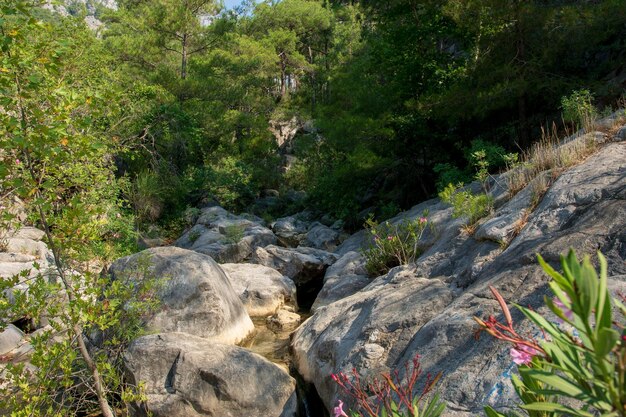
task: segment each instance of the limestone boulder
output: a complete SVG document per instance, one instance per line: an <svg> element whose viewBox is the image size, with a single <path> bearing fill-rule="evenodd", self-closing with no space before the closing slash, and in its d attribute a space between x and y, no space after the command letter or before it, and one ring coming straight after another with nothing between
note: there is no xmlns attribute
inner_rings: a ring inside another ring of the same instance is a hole
<svg viewBox="0 0 626 417"><path fill-rule="evenodd" d="M310 225L310 223L304 219L302 219L302 216L295 215L278 219L269 226L277 237L280 244L287 247L298 247L305 238Z"/></svg>
<svg viewBox="0 0 626 417"><path fill-rule="evenodd" d="M341 235L338 231L330 227L324 225L318 222L314 222L309 228L302 242L302 246L325 250L331 252L335 250L339 244Z"/></svg>
<svg viewBox="0 0 626 417"><path fill-rule="evenodd" d="M311 308L313 312L319 308L328 304L356 293L372 281L367 272L365 266L365 257L360 253L352 251L346 253L327 269L324 278L324 283Z"/></svg>
<svg viewBox="0 0 626 417"><path fill-rule="evenodd" d="M114 279L131 281L139 279L147 274L163 281L163 285L157 294L162 304L152 316L146 319L146 330L153 332L181 332L223 343L237 343L245 339L253 330L253 324L229 279L219 265L207 255L175 247L163 247L150 249L115 261L110 269Z"/></svg>
<svg viewBox="0 0 626 417"><path fill-rule="evenodd" d="M622 141L626 140L626 126L622 126L617 132L615 136L617 140Z"/></svg>
<svg viewBox="0 0 626 417"><path fill-rule="evenodd" d="M277 270L293 280L297 288L298 304L306 308L310 307L314 300L315 296L323 286L323 279L326 269L336 261L336 255L319 249L301 247L295 248L285 248L271 245L264 248L257 248L251 257L250 262L264 265Z"/></svg>
<svg viewBox="0 0 626 417"><path fill-rule="evenodd" d="M254 216L235 215L218 206L203 209L195 225L173 244L176 246L208 255L221 263L233 263L242 262L250 256L254 249L276 243L277 239L270 229L265 227L262 220Z"/></svg>
<svg viewBox="0 0 626 417"><path fill-rule="evenodd" d="M273 314L281 307L286 304L296 305L296 288L293 281L279 272L273 269L262 265L252 264L222 264L221 267L227 273L235 292L239 296L245 307L248 313L252 317L265 317Z"/></svg>
<svg viewBox="0 0 626 417"><path fill-rule="evenodd" d="M145 382L146 404L134 404L132 416L147 416L149 411L153 417L248 417L252 416L277 417L295 417L297 405L294 379L285 371L262 357L240 347L224 345L183 333L167 333L144 336L134 341L125 353L125 363L130 381L136 383Z"/></svg>
<svg viewBox="0 0 626 417"><path fill-rule="evenodd" d="M337 257L332 253L317 249L304 247L292 248L285 248L273 245L262 248L257 248L251 258L251 261L258 264L268 266L291 278L298 285L323 276L327 268L335 262Z"/></svg>

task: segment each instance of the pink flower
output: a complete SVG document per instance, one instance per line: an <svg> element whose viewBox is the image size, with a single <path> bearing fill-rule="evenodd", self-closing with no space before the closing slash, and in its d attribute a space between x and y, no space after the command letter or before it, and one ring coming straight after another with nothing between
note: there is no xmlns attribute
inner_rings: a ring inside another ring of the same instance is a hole
<svg viewBox="0 0 626 417"><path fill-rule="evenodd" d="M533 356L537 355L539 352L535 349L531 347L524 345L516 345L516 348L511 348L510 353L512 359L515 364L520 365L524 364L527 365L532 361Z"/></svg>
<svg viewBox="0 0 626 417"><path fill-rule="evenodd" d="M421 224L423 224L427 223L427 218L423 217L420 217L419 222Z"/></svg>
<svg viewBox="0 0 626 417"><path fill-rule="evenodd" d="M333 408L333 417L350 417L344 412L343 407L343 403L340 399L338 402L338 406Z"/></svg>
<svg viewBox="0 0 626 417"><path fill-rule="evenodd" d="M563 302L559 299L556 297L554 297L553 300L554 305L560 309L563 314L567 319L572 320L573 318L573 313L571 309L567 308Z"/></svg>
<svg viewBox="0 0 626 417"><path fill-rule="evenodd" d="M388 237L387 235L387 240L389 241L393 240L393 236L389 235Z"/></svg>
<svg viewBox="0 0 626 417"><path fill-rule="evenodd" d="M18 166L21 162L19 159L16 159L15 162Z"/></svg>

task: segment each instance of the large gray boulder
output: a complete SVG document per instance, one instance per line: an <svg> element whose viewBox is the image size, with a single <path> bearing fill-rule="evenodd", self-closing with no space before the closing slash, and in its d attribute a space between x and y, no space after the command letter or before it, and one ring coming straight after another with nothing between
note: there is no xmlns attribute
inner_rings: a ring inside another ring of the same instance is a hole
<svg viewBox="0 0 626 417"><path fill-rule="evenodd" d="M271 245L264 248L257 248L249 260L251 262L270 267L291 278L294 282L297 288L298 304L303 307L307 308L311 306L317 294L323 285L323 279L326 269L336 261L336 255L322 250L304 247L292 248L284 248Z"/></svg>
<svg viewBox="0 0 626 417"><path fill-rule="evenodd" d="M158 310L150 317L146 319L146 330L153 332L183 332L217 342L234 344L243 341L253 330L254 326L244 307L226 275L219 265L207 255L175 247L163 247L150 249L115 261L110 270L115 279L130 280L142 279L146 272L150 275L164 281L157 295L162 303Z"/></svg>
<svg viewBox="0 0 626 417"><path fill-rule="evenodd" d="M508 301L541 310L544 296L548 293L548 278L537 264L536 253L542 254L547 261L557 268L559 256L573 247L579 254L601 251L608 257L611 288L622 288L626 265L626 142L609 143L579 165L566 171L554 182L536 208L521 223L514 207L523 208L519 201L502 199L491 219L484 219L479 224L480 238L461 232L462 219L452 219L450 208L435 200L422 203L402 216L415 218L427 207L430 211L429 221L435 226L425 236L428 248L413 266L396 268L352 295L318 308L313 316L302 325L294 335L292 343L297 368L306 380L314 384L327 407L334 406L341 396L329 375L339 371L350 372L353 367L368 375L401 367L417 354L421 355L424 372L434 374L442 370L444 376L438 390L448 403L447 416L480 416L486 403L504 411L518 403L509 378L515 367L508 353L509 346L486 335L477 340L475 334L477 328L472 317L498 316L500 311L488 288L492 284ZM537 334L519 313L513 314L519 332ZM345 253L358 247L366 238L361 234L344 243ZM506 236L509 242L496 243L497 236Z"/></svg>
<svg viewBox="0 0 626 417"><path fill-rule="evenodd" d="M296 288L293 281L279 272L273 269L262 265L252 264L222 264L221 267L227 273L236 294L238 294L248 313L252 317L262 317L272 315L281 307L286 304L296 305Z"/></svg>
<svg viewBox="0 0 626 417"><path fill-rule="evenodd" d="M622 126L616 133L615 138L620 141L626 140L626 126Z"/></svg>
<svg viewBox="0 0 626 417"><path fill-rule="evenodd" d="M315 279L322 279L327 268L335 262L337 258L334 254L322 250L304 247L292 248L285 248L272 245L263 248L257 248L251 257L250 261L258 264L267 266L277 270L292 279L298 285L304 284Z"/></svg>
<svg viewBox="0 0 626 417"><path fill-rule="evenodd" d="M318 294L311 308L313 312L322 307L340 299L345 298L359 291L372 281L367 272L365 266L365 259L363 255L356 252L352 251L347 253L337 260L337 262L330 266L325 273L323 286L321 290Z"/></svg>
<svg viewBox="0 0 626 417"><path fill-rule="evenodd" d="M215 343L183 333L169 333L144 336L134 341L125 353L125 363L131 383L143 382L147 401L140 405L134 404L132 415L138 417L148 416L147 410L155 417L248 417L252 416L275 417L295 417L297 405L294 380L283 369L260 356L239 347Z"/></svg>
<svg viewBox="0 0 626 417"><path fill-rule="evenodd" d="M302 246L325 250L333 252L339 245L341 236L339 232L318 222L314 222L309 228L302 243Z"/></svg>
<svg viewBox="0 0 626 417"><path fill-rule="evenodd" d="M277 219L270 226L272 230L277 237L281 245L288 247L295 247L299 246L306 236L310 223L303 216L295 215Z"/></svg>
<svg viewBox="0 0 626 417"><path fill-rule="evenodd" d="M237 263L246 260L256 247L263 247L278 242L272 231L264 226L262 220L253 216L237 216L218 206L203 209L195 225L176 241L173 245L208 255L220 263Z"/></svg>

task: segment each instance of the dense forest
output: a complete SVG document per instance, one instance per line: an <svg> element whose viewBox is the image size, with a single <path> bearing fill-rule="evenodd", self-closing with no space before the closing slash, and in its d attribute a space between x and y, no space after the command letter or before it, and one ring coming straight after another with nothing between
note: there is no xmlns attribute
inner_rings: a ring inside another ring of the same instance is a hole
<svg viewBox="0 0 626 417"><path fill-rule="evenodd" d="M250 209L267 218L308 206L359 227L368 211L384 218L427 198L449 182L471 180L473 150L486 148L491 171L504 167L503 154L522 151L539 136L542 127L567 128L561 112L561 98L585 90L602 108L614 105L622 92L625 55L626 10L622 1L394 0L385 2L296 0L247 2L234 10L226 10L216 1L123 0L113 10L98 2L69 2L65 17L46 8L34 8L34 2L4 2L2 21L2 70L3 106L11 105L21 97L25 110L36 116L45 109L46 119L40 121L47 140L66 147L98 143L100 160L90 162L112 171L122 186L123 209L143 227L156 222L175 231L184 226L184 211L213 200L232 210ZM289 163L285 163L285 145L280 149L270 127L299 129L288 145ZM283 197L277 205L249 207L265 189L277 189ZM104 24L93 31L83 21L89 7ZM20 144L11 137L2 147L10 153Z"/></svg>

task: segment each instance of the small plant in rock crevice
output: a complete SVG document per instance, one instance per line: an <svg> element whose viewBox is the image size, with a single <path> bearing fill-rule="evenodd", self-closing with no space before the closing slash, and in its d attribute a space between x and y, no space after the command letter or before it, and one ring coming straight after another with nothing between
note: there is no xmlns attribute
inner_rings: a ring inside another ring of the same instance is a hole
<svg viewBox="0 0 626 417"><path fill-rule="evenodd" d="M462 227L468 234L472 234L478 221L490 213L493 207L493 199L490 195L483 193L479 194L475 194L468 190L462 190L463 184L449 184L439 195L442 201L453 206L453 217L457 218L462 217L467 217L467 224Z"/></svg>
<svg viewBox="0 0 626 417"><path fill-rule="evenodd" d="M200 232L196 230L191 230L193 231L190 231L187 237L190 243L192 244L196 242L201 235L201 233Z"/></svg>
<svg viewBox="0 0 626 417"><path fill-rule="evenodd" d="M226 243L234 244L239 242L244 236L245 226L241 224L235 224L227 226L223 229L223 233L225 237L224 239Z"/></svg>
<svg viewBox="0 0 626 417"><path fill-rule="evenodd" d="M371 276L377 276L385 273L390 269L396 266L408 264L413 262L419 257L423 250L421 239L426 229L430 224L427 218L429 212L425 211L420 218L413 220L405 220L399 223L393 224L387 221L380 224L370 217L366 222L365 226L371 236L371 242L369 248L362 252L366 260L366 269Z"/></svg>
<svg viewBox="0 0 626 417"><path fill-rule="evenodd" d="M488 180L490 176L489 171L489 161L487 156L487 152L483 149L478 149L471 153L471 161L476 171L474 178L481 183L482 193L475 194L469 190L463 189L464 183L455 184L449 183L438 195L442 201L450 205L454 208L453 213L454 218L467 217L467 223L461 228L469 235L473 234L476 225L479 220L489 214L493 208L493 199L489 192ZM502 156L503 160L509 160L514 159L513 154Z"/></svg>

